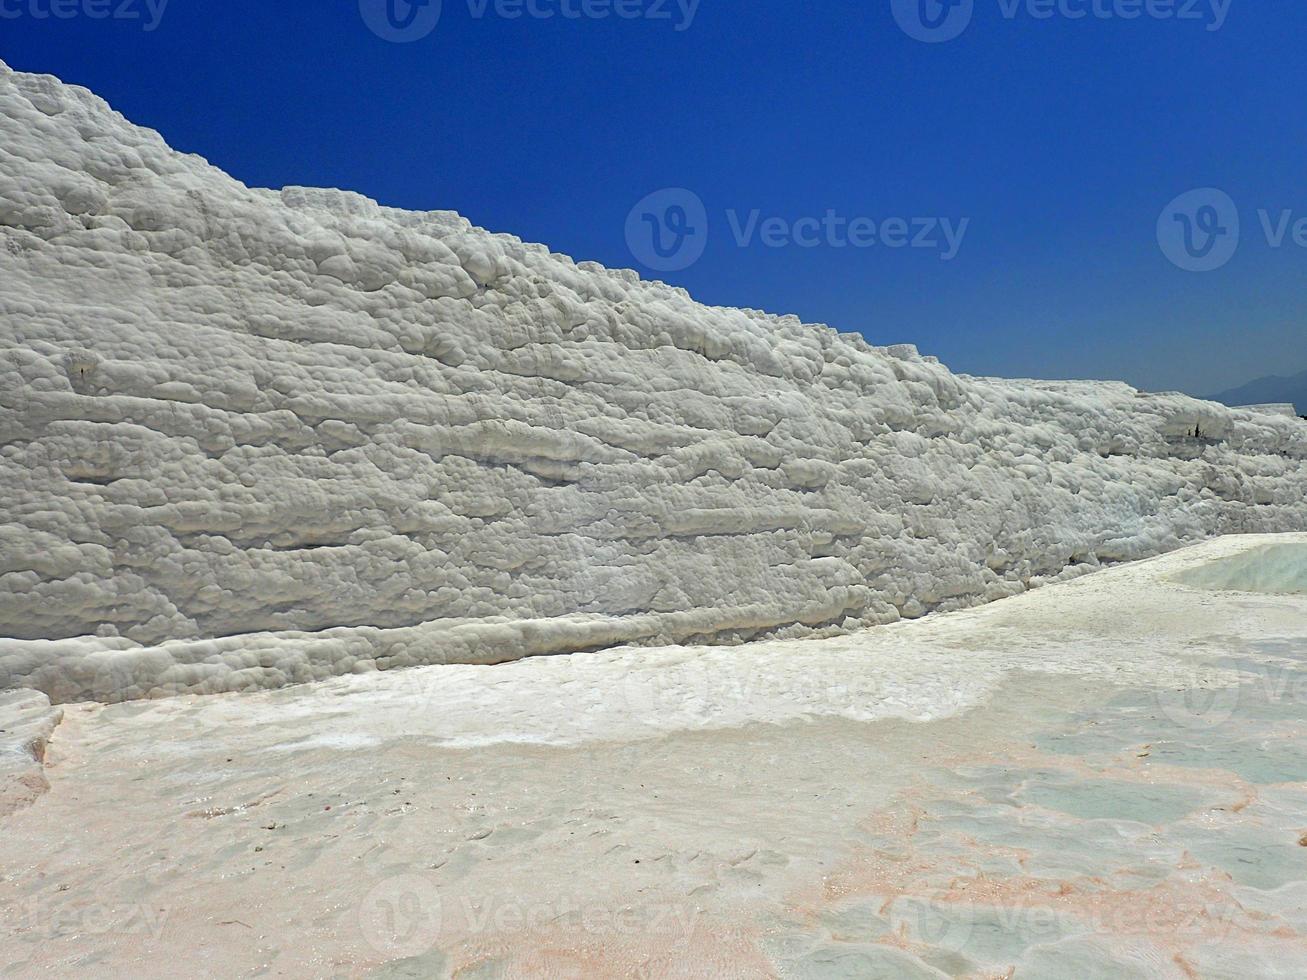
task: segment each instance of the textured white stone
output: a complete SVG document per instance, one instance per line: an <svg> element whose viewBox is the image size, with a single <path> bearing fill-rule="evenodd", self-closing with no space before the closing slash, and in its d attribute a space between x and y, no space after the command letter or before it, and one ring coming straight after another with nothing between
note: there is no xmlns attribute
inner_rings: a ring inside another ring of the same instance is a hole
<svg viewBox="0 0 1307 980"><path fill-rule="evenodd" d="M1260 412L1294 418L1298 417L1298 413L1294 404L1285 402L1287 403L1273 403L1242 406L1243 410L1249 411Z"/></svg>
<svg viewBox="0 0 1307 980"><path fill-rule="evenodd" d="M0 688L32 686L61 701L262 688L358 671L447 662L484 663L625 643L721 642L844 631L988 601L1108 563L1150 556L1219 533L1304 529L1307 426L1300 420L1103 383L1014 381L959 376L907 345L885 348L790 317L698 305L684 291L475 228L455 213L404 213L341 190L253 190L125 120L89 91L0 67Z"/></svg>
<svg viewBox="0 0 1307 980"><path fill-rule="evenodd" d="M52 707L47 695L29 690L0 691L0 818L30 804L49 788L43 764L47 746L63 715L63 708Z"/></svg>

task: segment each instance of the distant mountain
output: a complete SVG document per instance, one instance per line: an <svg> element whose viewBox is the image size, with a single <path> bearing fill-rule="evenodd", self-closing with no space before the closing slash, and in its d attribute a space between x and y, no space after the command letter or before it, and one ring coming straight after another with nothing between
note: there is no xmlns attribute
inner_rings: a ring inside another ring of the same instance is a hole
<svg viewBox="0 0 1307 980"><path fill-rule="evenodd" d="M1211 396L1210 399L1230 406L1238 406L1288 402L1294 404L1300 414L1307 414L1307 370L1294 376L1288 377L1271 376L1258 379L1237 388Z"/></svg>

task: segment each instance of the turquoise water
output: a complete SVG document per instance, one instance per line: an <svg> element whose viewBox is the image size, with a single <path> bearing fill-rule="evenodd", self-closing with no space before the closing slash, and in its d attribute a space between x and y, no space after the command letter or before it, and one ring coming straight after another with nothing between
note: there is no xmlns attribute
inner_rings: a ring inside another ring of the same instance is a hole
<svg viewBox="0 0 1307 980"><path fill-rule="evenodd" d="M1257 592L1279 594L1307 594L1307 544L1284 543L1268 545L1180 572L1173 580L1192 587L1230 591Z"/></svg>
<svg viewBox="0 0 1307 980"><path fill-rule="evenodd" d="M1307 924L1301 908L1307 877L1307 726L1307 645L1298 639L1244 644L1232 639L1225 654L1203 666L1238 672L1239 680L1214 689L1167 691L1124 688L1104 704L1041 719L1014 740L1014 756L950 767L924 766L910 802L916 814L909 837L890 831L867 835L866 846L889 866L915 869L904 892L851 899L812 922L779 924L771 950L786 978L1011 976L1016 980L1110 980L1177 975L1173 955L1182 950L1191 976L1216 977L1307 977L1307 944L1297 936Z"/></svg>

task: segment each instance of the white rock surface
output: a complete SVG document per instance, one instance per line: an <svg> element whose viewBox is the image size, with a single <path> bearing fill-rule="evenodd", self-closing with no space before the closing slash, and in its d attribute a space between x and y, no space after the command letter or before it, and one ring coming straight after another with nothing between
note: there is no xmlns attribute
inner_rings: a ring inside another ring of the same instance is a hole
<svg viewBox="0 0 1307 980"><path fill-rule="evenodd" d="M1294 404L1285 402L1286 403L1273 403L1243 406L1243 410L1278 415L1293 418L1298 418L1298 412Z"/></svg>
<svg viewBox="0 0 1307 980"><path fill-rule="evenodd" d="M43 765L47 746L63 715L63 708L52 707L47 695L28 690L0 691L0 818L30 804L49 788Z"/></svg>
<svg viewBox="0 0 1307 980"><path fill-rule="evenodd" d="M0 662L0 687L35 687L60 702L269 687L354 671L446 662L488 663L630 642L730 641L849 630L988 601L1110 562L1146 557L1218 533L1303 529L1307 427L1302 421L1108 383L1009 381L959 376L906 345L884 348L794 318L698 305L684 291L475 228L456 214L399 212L342 190L253 190L125 120L89 91L0 67Z"/></svg>
<svg viewBox="0 0 1307 980"><path fill-rule="evenodd" d="M1307 596L1214 591L1177 582L1183 573L1223 567L1264 546L1307 551L1307 535L1225 538L968 610L831 638L729 647L607 650L489 667L442 666L345 677L276 691L68 707L46 759L50 789L33 805L0 821L0 976L441 978L991 978L1093 980L1300 980L1307 975L1307 726Z"/></svg>

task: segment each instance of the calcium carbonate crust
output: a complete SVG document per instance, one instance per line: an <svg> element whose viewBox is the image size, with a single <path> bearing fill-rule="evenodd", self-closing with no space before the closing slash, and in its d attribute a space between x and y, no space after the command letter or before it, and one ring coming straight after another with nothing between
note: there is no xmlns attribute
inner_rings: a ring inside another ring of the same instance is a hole
<svg viewBox="0 0 1307 980"><path fill-rule="evenodd" d="M30 690L0 691L0 818L30 805L50 788L44 769L46 749L63 716L63 709L53 706L46 695Z"/></svg>
<svg viewBox="0 0 1307 980"><path fill-rule="evenodd" d="M960 376L908 346L882 348L795 318L699 305L685 291L479 229L451 212L408 213L335 189L253 190L123 118L86 90L0 68L0 688L35 687L59 703L265 688L350 672L439 663L491 663L625 643L725 642L845 631L989 601L1108 563L1150 556L1216 534L1304 529L1307 425L1293 418L1102 383L1011 381Z"/></svg>

